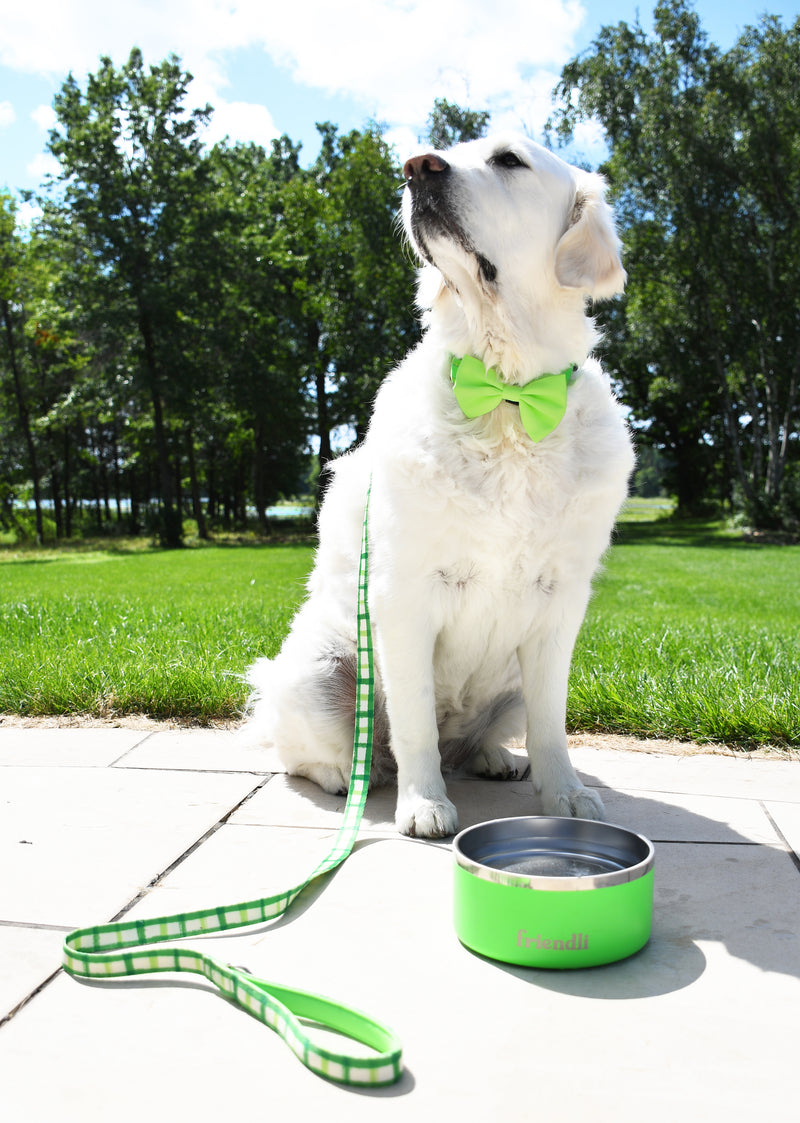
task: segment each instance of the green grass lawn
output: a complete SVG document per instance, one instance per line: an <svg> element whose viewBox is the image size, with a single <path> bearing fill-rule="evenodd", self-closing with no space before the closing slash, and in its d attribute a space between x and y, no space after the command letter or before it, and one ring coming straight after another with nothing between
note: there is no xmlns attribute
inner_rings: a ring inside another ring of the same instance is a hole
<svg viewBox="0 0 800 1123"><path fill-rule="evenodd" d="M304 581L311 563L311 547L214 547L170 552L136 547L130 553L122 549L18 555L10 560L0 558L0 710L26 714L85 713L89 714L132 713L210 719L238 714L246 696L241 674L257 655L275 653L304 594Z"/></svg>
<svg viewBox="0 0 800 1123"><path fill-rule="evenodd" d="M710 524L674 524L667 520L654 523L622 522L601 576L576 649L570 688L569 723L575 729L676 737L701 742L724 742L748 747L760 744L800 745L800 547L747 544Z"/></svg>
<svg viewBox="0 0 800 1123"><path fill-rule="evenodd" d="M214 546L166 552L127 542L117 547L0 552L0 711L31 715L145 713L207 720L239 714L247 695L241 674L255 656L275 653L303 596L303 583L312 561L311 545ZM762 744L800 745L800 546L748 545L715 524L675 523L637 505L629 510L605 563L575 654L568 711L569 728L720 742L746 747Z"/></svg>

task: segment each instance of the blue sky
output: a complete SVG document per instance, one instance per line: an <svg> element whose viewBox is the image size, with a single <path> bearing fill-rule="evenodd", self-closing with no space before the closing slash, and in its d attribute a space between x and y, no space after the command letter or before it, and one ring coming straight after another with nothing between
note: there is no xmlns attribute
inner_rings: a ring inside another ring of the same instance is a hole
<svg viewBox="0 0 800 1123"><path fill-rule="evenodd" d="M45 153L54 95L70 70L81 83L105 53L120 65L134 44L141 47L149 64L175 52L195 78L189 93L192 105L210 102L216 109L208 140L227 134L234 139L264 143L283 132L303 144L303 157L309 161L317 151L316 121L331 120L343 131L375 119L384 123L400 157L414 149L435 97L445 97L462 105L491 111L493 125L519 127L538 138L549 107L549 94L565 61L588 46L603 24L639 18L646 30L652 29L652 0L389 0L288 0L131 0L118 5L105 0L0 0L0 185L15 190L39 187L52 159ZM710 39L728 48L742 30L766 11L779 15L787 26L800 14L800 1L695 0L695 8ZM588 159L598 150L598 136L588 127L580 142Z"/></svg>

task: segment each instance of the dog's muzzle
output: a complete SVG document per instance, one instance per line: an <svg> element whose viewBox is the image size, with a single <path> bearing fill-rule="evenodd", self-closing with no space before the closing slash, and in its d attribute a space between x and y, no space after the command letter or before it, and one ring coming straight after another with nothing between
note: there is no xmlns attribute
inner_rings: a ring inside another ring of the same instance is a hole
<svg viewBox="0 0 800 1123"><path fill-rule="evenodd" d="M423 258L433 262L427 242L429 237L444 236L462 243L463 239L462 233L452 218L449 186L452 179L452 171L449 164L437 153L429 153L409 159L404 165L403 170L410 199L410 231Z"/></svg>
<svg viewBox="0 0 800 1123"><path fill-rule="evenodd" d="M491 284L496 280L497 270L493 263L478 251L457 218L457 202L453 169L441 155L434 151L407 159L403 169L407 189L410 195L410 233L421 257L432 264L437 265L429 244L432 238L443 237L457 245L476 260L483 281Z"/></svg>

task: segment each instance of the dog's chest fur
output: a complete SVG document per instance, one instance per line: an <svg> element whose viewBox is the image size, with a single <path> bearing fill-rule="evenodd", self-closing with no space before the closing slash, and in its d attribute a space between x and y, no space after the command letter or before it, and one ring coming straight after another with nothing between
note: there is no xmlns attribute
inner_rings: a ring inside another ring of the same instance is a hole
<svg viewBox="0 0 800 1123"><path fill-rule="evenodd" d="M438 381L429 400L424 393L402 397L388 384L376 404L375 422L363 453L372 461L371 447L379 448L381 465L375 534L379 580L391 584L387 601L399 614L416 612L408 598L419 599L435 636L434 669L438 697L457 707L467 695L492 697L516 675L516 649L563 608L564 598L582 598L608 541L613 519L625 495L631 464L629 436L603 377L589 370L572 390L567 414L557 432L535 446L520 427L517 407L503 403L493 414L466 427L446 383ZM405 435L402 443L390 439L399 429Z"/></svg>

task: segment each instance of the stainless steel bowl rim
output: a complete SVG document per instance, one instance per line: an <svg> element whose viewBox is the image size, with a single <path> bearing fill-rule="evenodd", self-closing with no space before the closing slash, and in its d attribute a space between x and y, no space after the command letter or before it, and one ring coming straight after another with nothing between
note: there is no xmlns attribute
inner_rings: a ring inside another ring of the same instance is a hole
<svg viewBox="0 0 800 1123"><path fill-rule="evenodd" d="M455 838L452 845L457 864L472 875L505 886L555 892L585 891L626 884L643 877L653 869L655 856L653 844L646 837L612 823L553 816L528 816L489 820L464 829ZM596 837L605 835L608 842L613 837L634 846L643 856L622 868L599 874L565 877L519 873L486 864L464 851L472 841L490 829L507 831L509 838L539 842L552 846L565 839L584 842L584 854L588 857L605 857Z"/></svg>

